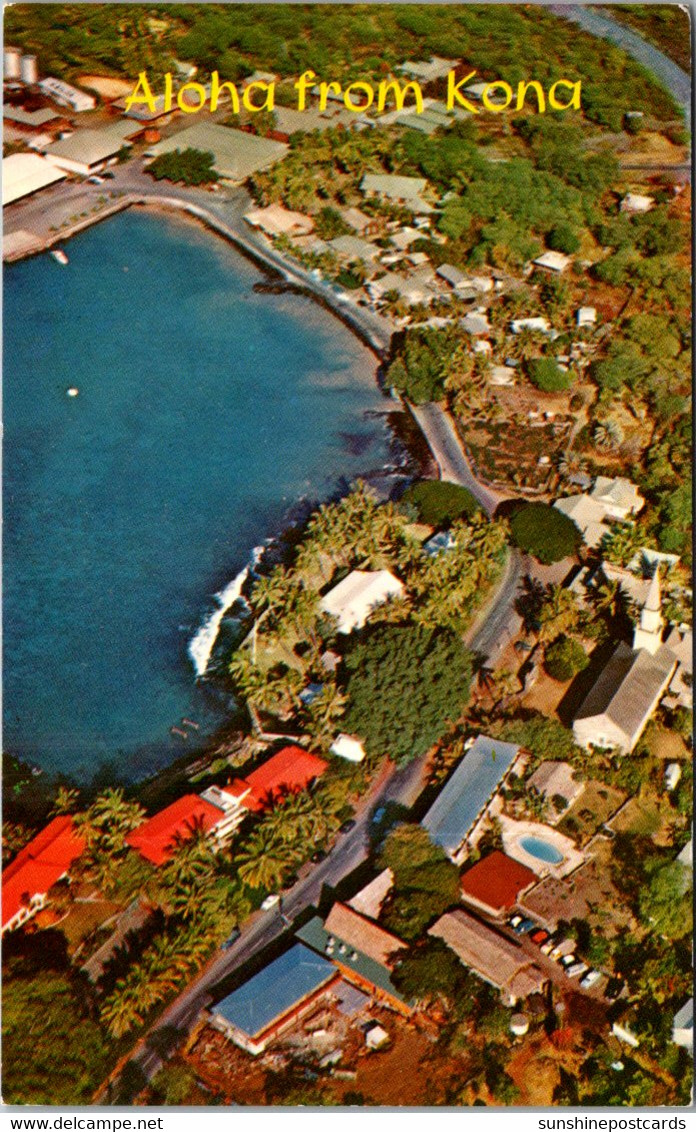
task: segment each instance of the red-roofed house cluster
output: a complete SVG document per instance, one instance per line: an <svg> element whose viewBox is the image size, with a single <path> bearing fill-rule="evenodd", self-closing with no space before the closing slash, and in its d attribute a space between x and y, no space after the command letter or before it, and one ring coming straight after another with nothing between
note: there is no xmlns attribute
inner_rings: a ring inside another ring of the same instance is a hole
<svg viewBox="0 0 696 1132"><path fill-rule="evenodd" d="M48 892L55 883L67 874L70 866L84 851L85 841L74 829L71 816L58 816L25 846L2 874L2 933L13 930L31 918L44 906Z"/></svg>
<svg viewBox="0 0 696 1132"><path fill-rule="evenodd" d="M156 866L164 864L172 855L178 844L190 837L195 828L201 828L218 844L226 840L250 812L260 812L278 798L304 789L324 772L327 765L325 761L295 745L284 748L243 779L238 778L224 786L211 786L198 795L188 794L147 820L128 835L127 842L142 856Z"/></svg>
<svg viewBox="0 0 696 1132"><path fill-rule="evenodd" d="M283 795L303 790L326 770L327 762L296 746L287 746L243 779L236 779L226 786L211 786L200 795L187 794L146 820L127 836L127 843L145 859L157 867L166 863L180 845L200 827L218 846L230 835L250 812L259 812ZM54 818L22 851L2 873L2 932L14 930L36 914L44 905L50 888L67 873L71 865L84 851L86 841L75 832L71 816Z"/></svg>

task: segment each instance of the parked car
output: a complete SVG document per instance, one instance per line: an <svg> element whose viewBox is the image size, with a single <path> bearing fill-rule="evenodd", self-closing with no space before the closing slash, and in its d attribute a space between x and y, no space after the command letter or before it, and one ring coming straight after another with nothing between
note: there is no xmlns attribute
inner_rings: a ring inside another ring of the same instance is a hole
<svg viewBox="0 0 696 1132"><path fill-rule="evenodd" d="M568 978L575 978L585 974L589 969L588 965L581 961L579 961L565 968L565 973Z"/></svg>
<svg viewBox="0 0 696 1132"><path fill-rule="evenodd" d="M111 171L107 170L101 174L103 180L109 179L110 180L115 178L115 174Z"/></svg>
<svg viewBox="0 0 696 1132"><path fill-rule="evenodd" d="M103 184L103 177L96 175L92 175L87 178L88 183L99 185Z"/></svg>
<svg viewBox="0 0 696 1132"><path fill-rule="evenodd" d="M540 946L546 942L549 938L549 933L544 929L540 929L529 934L532 942Z"/></svg>
<svg viewBox="0 0 696 1132"><path fill-rule="evenodd" d="M508 918L508 925L514 929L523 921L524 917L520 914L515 914Z"/></svg>
<svg viewBox="0 0 696 1132"><path fill-rule="evenodd" d="M551 959L558 960L565 953L567 953L572 950L575 945L575 941L567 938L558 943L551 951L550 954Z"/></svg>
<svg viewBox="0 0 696 1132"><path fill-rule="evenodd" d="M327 851L323 849L319 849L311 856L311 862L315 864L319 863L324 860L327 856Z"/></svg>
<svg viewBox="0 0 696 1132"><path fill-rule="evenodd" d="M624 981L618 977L610 978L604 993L605 998L610 1001L614 1001L619 997L623 990L625 985Z"/></svg>
<svg viewBox="0 0 696 1132"><path fill-rule="evenodd" d="M580 979L580 986L585 989L591 988L600 979L602 974L599 970L592 969Z"/></svg>
<svg viewBox="0 0 696 1132"><path fill-rule="evenodd" d="M281 899L280 894L269 894L264 900L261 905L261 911L268 911L278 907L280 905Z"/></svg>
<svg viewBox="0 0 696 1132"><path fill-rule="evenodd" d="M544 955L550 955L553 949L557 946L559 941L557 937L551 936L541 945L540 950Z"/></svg>
<svg viewBox="0 0 696 1132"><path fill-rule="evenodd" d="M561 956L559 961L562 966L567 969L574 965L578 961L576 955L572 952L569 954Z"/></svg>
<svg viewBox="0 0 696 1132"><path fill-rule="evenodd" d="M235 942L240 938L241 932L239 928L235 927L225 941L221 945L221 950L227 950L232 947Z"/></svg>
<svg viewBox="0 0 696 1132"><path fill-rule="evenodd" d="M533 920L525 919L512 930L518 935L526 934L538 926L536 924Z"/></svg>
<svg viewBox="0 0 696 1132"><path fill-rule="evenodd" d="M339 832L346 833L350 831L355 828L356 824L355 819L347 819L339 828Z"/></svg>

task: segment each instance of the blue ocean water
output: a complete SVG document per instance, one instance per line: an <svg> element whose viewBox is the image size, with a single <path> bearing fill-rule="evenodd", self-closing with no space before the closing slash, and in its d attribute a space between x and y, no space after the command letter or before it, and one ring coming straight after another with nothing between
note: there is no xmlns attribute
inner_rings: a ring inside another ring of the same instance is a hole
<svg viewBox="0 0 696 1132"><path fill-rule="evenodd" d="M223 242L186 220L129 211L82 234L67 244L68 267L45 255L13 265L5 272L4 349L4 747L45 769L87 780L106 763L126 778L141 777L190 749L168 730L185 716L200 722L203 735L221 722L225 705L197 682L188 647L217 603L214 598L248 561L250 549L281 529L293 503L327 497L339 482L389 460L389 437L383 419L370 414L386 407L375 381L375 359L341 323L306 297L254 293L260 272Z"/></svg>

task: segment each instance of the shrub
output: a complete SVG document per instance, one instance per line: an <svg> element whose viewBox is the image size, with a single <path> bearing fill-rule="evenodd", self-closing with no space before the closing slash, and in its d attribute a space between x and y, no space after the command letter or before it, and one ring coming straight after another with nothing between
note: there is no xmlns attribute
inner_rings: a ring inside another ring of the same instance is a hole
<svg viewBox="0 0 696 1132"><path fill-rule="evenodd" d="M188 185L199 185L217 182L219 178L217 173L213 167L214 161L214 156L212 152L205 152L190 147L182 151L178 149L160 155L147 167L147 171L157 180L165 179L175 182L182 182Z"/></svg>
<svg viewBox="0 0 696 1132"><path fill-rule="evenodd" d="M403 502L412 504L416 509L420 520L432 526L438 527L450 523L459 518L471 516L480 510L480 506L470 491L459 485L442 481L421 481L409 487L402 497Z"/></svg>
<svg viewBox="0 0 696 1132"><path fill-rule="evenodd" d="M562 369L553 358L538 358L530 361L527 368L528 375L533 383L541 390L545 392L558 392L566 390L571 384L571 374L567 371Z"/></svg>
<svg viewBox="0 0 696 1132"><path fill-rule="evenodd" d="M562 636L549 646L546 652L544 666L547 672L552 678L561 682L565 682L587 667L589 660L585 651L582 646L576 639Z"/></svg>
<svg viewBox="0 0 696 1132"><path fill-rule="evenodd" d="M510 525L512 541L519 548L535 557L542 563L547 565L575 554L581 540L581 533L573 521L555 507L542 503L531 503L520 506L514 513Z"/></svg>
<svg viewBox="0 0 696 1132"><path fill-rule="evenodd" d="M567 254L572 254L578 251L580 244L580 240L578 234L569 224L562 223L553 227L547 235L546 241L550 249Z"/></svg>

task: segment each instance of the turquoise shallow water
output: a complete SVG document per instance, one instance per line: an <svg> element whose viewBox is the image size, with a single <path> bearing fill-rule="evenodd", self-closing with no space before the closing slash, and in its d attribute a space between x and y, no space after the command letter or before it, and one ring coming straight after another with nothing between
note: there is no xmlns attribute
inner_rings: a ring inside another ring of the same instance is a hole
<svg viewBox="0 0 696 1132"><path fill-rule="evenodd" d="M390 439L383 420L370 413L388 407L375 382L375 359L341 323L304 296L253 293L262 274L227 245L187 221L129 211L80 235L66 246L71 263L64 268L47 255L13 265L5 272L4 487L4 748L44 767L87 779L107 762L125 777L140 777L188 749L168 731L187 715L209 732L221 721L224 705L205 686L197 685L187 646L215 605L214 597L245 564L251 548L280 530L297 500L327 497L341 481L388 462ZM65 395L71 385L80 389L78 398Z"/></svg>

